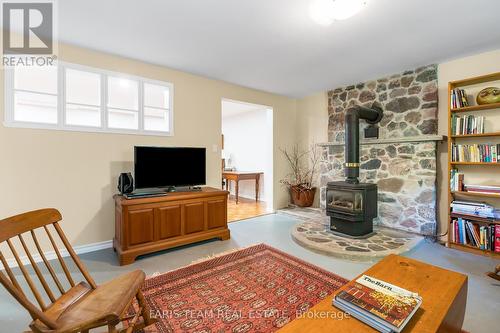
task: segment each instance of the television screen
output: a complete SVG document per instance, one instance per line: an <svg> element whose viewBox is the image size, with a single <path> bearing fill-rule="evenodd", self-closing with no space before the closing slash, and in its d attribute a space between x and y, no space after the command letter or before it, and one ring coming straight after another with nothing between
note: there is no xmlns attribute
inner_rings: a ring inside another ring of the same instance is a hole
<svg viewBox="0 0 500 333"><path fill-rule="evenodd" d="M135 188L148 188L178 186L185 186L206 185L206 148L189 148L167 147L145 147L135 146Z"/></svg>

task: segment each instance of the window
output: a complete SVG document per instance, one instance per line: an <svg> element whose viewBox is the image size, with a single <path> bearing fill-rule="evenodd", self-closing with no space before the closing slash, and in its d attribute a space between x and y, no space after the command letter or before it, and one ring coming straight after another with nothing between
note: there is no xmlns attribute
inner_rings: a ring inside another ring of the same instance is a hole
<svg viewBox="0 0 500 333"><path fill-rule="evenodd" d="M168 130L170 121L169 120L170 96L170 91L167 87L148 83L144 83L144 127L146 130L159 131L164 131Z"/></svg>
<svg viewBox="0 0 500 333"><path fill-rule="evenodd" d="M6 70L5 79L6 106L5 119L5 126L18 127L45 128L67 130L158 135L172 135L172 104L173 85L167 82L156 81L77 65L59 62L58 67L21 67Z"/></svg>
<svg viewBox="0 0 500 333"><path fill-rule="evenodd" d="M107 107L108 113L108 123L110 128L133 129L139 129L139 84L137 81L118 77L108 77L108 103Z"/></svg>
<svg viewBox="0 0 500 333"><path fill-rule="evenodd" d="M101 78L100 74L67 68L65 72L65 81L66 85L65 90L66 94L65 115L65 125L101 127Z"/></svg>
<svg viewBox="0 0 500 333"><path fill-rule="evenodd" d="M12 94L15 109L14 120L24 122L29 122L49 124L56 124L58 120L57 103L57 88L58 84L57 75L57 69L50 67L35 67L31 68L17 67L15 71L14 88Z"/></svg>

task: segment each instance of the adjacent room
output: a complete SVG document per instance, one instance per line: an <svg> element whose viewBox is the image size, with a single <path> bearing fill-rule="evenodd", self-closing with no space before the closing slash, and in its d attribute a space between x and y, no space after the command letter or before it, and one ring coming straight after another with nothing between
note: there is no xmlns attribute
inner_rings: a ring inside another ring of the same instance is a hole
<svg viewBox="0 0 500 333"><path fill-rule="evenodd" d="M263 215L273 211L273 115L272 108L261 105L228 100L222 100L222 161L223 169L222 174L223 184L230 193L228 200L228 223L247 218Z"/></svg>
<svg viewBox="0 0 500 333"><path fill-rule="evenodd" d="M2 61L0 72L0 332L66 333L199 332L265 333L344 332L418 333L422 332L493 333L500 327L500 36L499 0L253 0L183 1L84 0L40 0L33 2L3 0L0 8L2 20Z"/></svg>

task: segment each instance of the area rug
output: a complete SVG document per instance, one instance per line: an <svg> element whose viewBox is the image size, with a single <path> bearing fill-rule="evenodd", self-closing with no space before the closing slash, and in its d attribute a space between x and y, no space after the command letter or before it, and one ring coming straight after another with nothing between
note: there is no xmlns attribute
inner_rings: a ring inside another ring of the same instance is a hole
<svg viewBox="0 0 500 333"><path fill-rule="evenodd" d="M248 248L214 258L147 279L143 291L151 310L151 315L159 320L155 327L148 328L145 332L235 332L239 333L250 332L274 332L348 282L345 279L264 244L260 244Z"/></svg>

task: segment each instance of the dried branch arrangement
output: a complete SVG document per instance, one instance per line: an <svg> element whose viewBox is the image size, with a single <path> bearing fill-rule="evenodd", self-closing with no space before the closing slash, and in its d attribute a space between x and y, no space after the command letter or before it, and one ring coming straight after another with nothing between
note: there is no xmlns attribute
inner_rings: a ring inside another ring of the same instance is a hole
<svg viewBox="0 0 500 333"><path fill-rule="evenodd" d="M280 182L290 188L294 188L300 190L310 190L314 187L313 184L314 183L320 155L318 149L314 143L307 149L301 149L297 143L290 150L286 149L280 149L287 161L291 170L291 172L283 179Z"/></svg>

